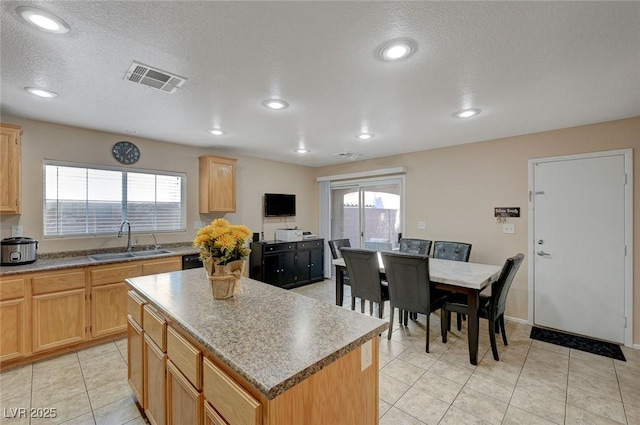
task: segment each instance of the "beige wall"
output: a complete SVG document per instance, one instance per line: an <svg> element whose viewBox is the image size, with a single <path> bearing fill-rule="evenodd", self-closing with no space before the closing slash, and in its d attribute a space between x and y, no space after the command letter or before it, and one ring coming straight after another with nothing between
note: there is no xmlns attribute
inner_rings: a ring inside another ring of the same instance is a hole
<svg viewBox="0 0 640 425"><path fill-rule="evenodd" d="M194 221L209 221L221 215L209 214L201 216L198 212L198 155L211 154L237 158L237 212L223 216L233 223L244 224L256 232L265 231L265 239L273 239L275 229L285 227L284 219L276 218L262 219L262 199L264 192L293 193L297 195L297 216L286 220L289 227L298 226L306 230L317 232L317 204L315 171L310 168L283 163L233 155L214 149L203 149L133 137L88 130L2 115L2 122L23 126L22 148L23 206L21 215L2 215L1 220L1 238L11 237L11 226L19 224L24 227L24 235L36 238L40 241L39 253L127 246L125 241L114 236L103 237L56 239L44 239L42 211L43 205L43 159L61 160L89 164L119 166L111 154L111 148L118 140L129 140L137 144L141 151L141 159L133 166L137 168L183 172L187 173L187 232L157 234L159 243L192 241L195 236ZM153 238L148 234L136 235L141 245L153 244Z"/></svg>
<svg viewBox="0 0 640 425"><path fill-rule="evenodd" d="M503 265L505 258L521 251L528 258L528 159L628 148L634 148L634 342L640 344L640 200L640 188L640 117L629 119L445 148L424 151L316 169L318 177L401 166L407 166L406 223L405 236L436 240L457 240L471 242L473 246L470 261ZM526 320L528 316L528 266L525 262L516 277L509 296L506 315ZM516 228L516 234L504 234L493 216L493 207L521 207L521 217L508 219ZM417 230L417 221L426 221L426 230ZM598 248L595 242L593 255L597 255Z"/></svg>

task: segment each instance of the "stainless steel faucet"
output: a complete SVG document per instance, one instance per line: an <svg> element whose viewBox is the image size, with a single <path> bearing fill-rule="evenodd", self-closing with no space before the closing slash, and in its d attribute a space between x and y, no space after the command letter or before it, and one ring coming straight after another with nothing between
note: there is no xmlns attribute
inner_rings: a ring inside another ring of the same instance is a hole
<svg viewBox="0 0 640 425"><path fill-rule="evenodd" d="M127 226L127 245L126 252L130 252L132 251L131 240L131 226L129 221L128 220L124 220L121 224L118 232L117 237L122 237L123 233L123 228L126 223Z"/></svg>

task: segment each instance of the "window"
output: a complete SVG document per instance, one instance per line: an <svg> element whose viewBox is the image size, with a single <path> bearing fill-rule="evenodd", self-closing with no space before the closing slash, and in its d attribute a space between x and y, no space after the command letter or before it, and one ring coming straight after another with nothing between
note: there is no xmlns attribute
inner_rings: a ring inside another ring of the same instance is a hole
<svg viewBox="0 0 640 425"><path fill-rule="evenodd" d="M186 174L143 170L111 168L45 161L44 170L45 186L44 213L44 237L56 237L110 235L117 233L122 221L129 220L133 233L167 232L186 231L186 213L185 190Z"/></svg>

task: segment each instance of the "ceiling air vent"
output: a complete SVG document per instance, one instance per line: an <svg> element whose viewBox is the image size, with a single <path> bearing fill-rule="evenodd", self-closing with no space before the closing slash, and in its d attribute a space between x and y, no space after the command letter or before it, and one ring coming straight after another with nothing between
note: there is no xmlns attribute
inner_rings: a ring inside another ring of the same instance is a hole
<svg viewBox="0 0 640 425"><path fill-rule="evenodd" d="M128 80L134 83L145 85L152 88L158 89L171 94L175 93L175 91L183 85L187 78L171 74L156 68L151 67L134 61L124 77L124 79Z"/></svg>
<svg viewBox="0 0 640 425"><path fill-rule="evenodd" d="M349 161L354 161L358 159L361 155L362 154L355 153L345 152L342 152L334 154L334 156L338 156Z"/></svg>

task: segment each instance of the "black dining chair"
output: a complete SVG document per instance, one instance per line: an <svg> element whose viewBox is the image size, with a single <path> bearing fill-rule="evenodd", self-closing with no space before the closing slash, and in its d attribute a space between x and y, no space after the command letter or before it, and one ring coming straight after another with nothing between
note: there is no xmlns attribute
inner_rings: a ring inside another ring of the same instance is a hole
<svg viewBox="0 0 640 425"><path fill-rule="evenodd" d="M507 259L501 271L499 278L492 284L490 296L484 295L479 295L478 316L483 318L488 319L489 335L494 359L498 362L499 358L496 342L496 334L498 327L502 335L504 346L508 345L506 334L504 319L504 313L508 292L515 276L524 258L524 254L520 253ZM468 306L466 302L466 297L454 296L447 300L442 308L443 314L446 314L445 322L450 322L450 312L455 312L464 314L468 314ZM448 325L442 327L443 337L443 342L446 342Z"/></svg>
<svg viewBox="0 0 640 425"><path fill-rule="evenodd" d="M401 238L399 241L399 251L405 253L428 256L431 248L432 241L428 240L411 238Z"/></svg>
<svg viewBox="0 0 640 425"><path fill-rule="evenodd" d="M333 240L329 240L328 243L331 253L333 259L343 258L340 249L344 247L351 247L350 243L350 239L335 239Z"/></svg>
<svg viewBox="0 0 640 425"><path fill-rule="evenodd" d="M472 244L468 243L447 241L436 241L434 244L433 258L444 259L448 260L468 262L470 255ZM466 320L465 315L459 313L457 316L457 327L458 331L462 331L462 320Z"/></svg>
<svg viewBox="0 0 640 425"><path fill-rule="evenodd" d="M360 297L361 303L361 312L364 313L364 301L367 300L378 304L378 317L383 318L384 302L389 300L389 296L388 285L383 284L380 267L377 255L377 251L364 249L350 248L341 248L342 253L350 279L351 291L351 309L355 311L355 299Z"/></svg>
<svg viewBox="0 0 640 425"><path fill-rule="evenodd" d="M425 255L417 255L387 252L381 252L389 288L390 312L388 339L391 339L395 307L399 309L401 314L404 310L414 313L422 313L426 315L426 352L429 352L429 342L430 314L443 306L446 299L446 294L432 289L430 284L429 269L429 258ZM441 320L442 333L446 332L446 322Z"/></svg>

